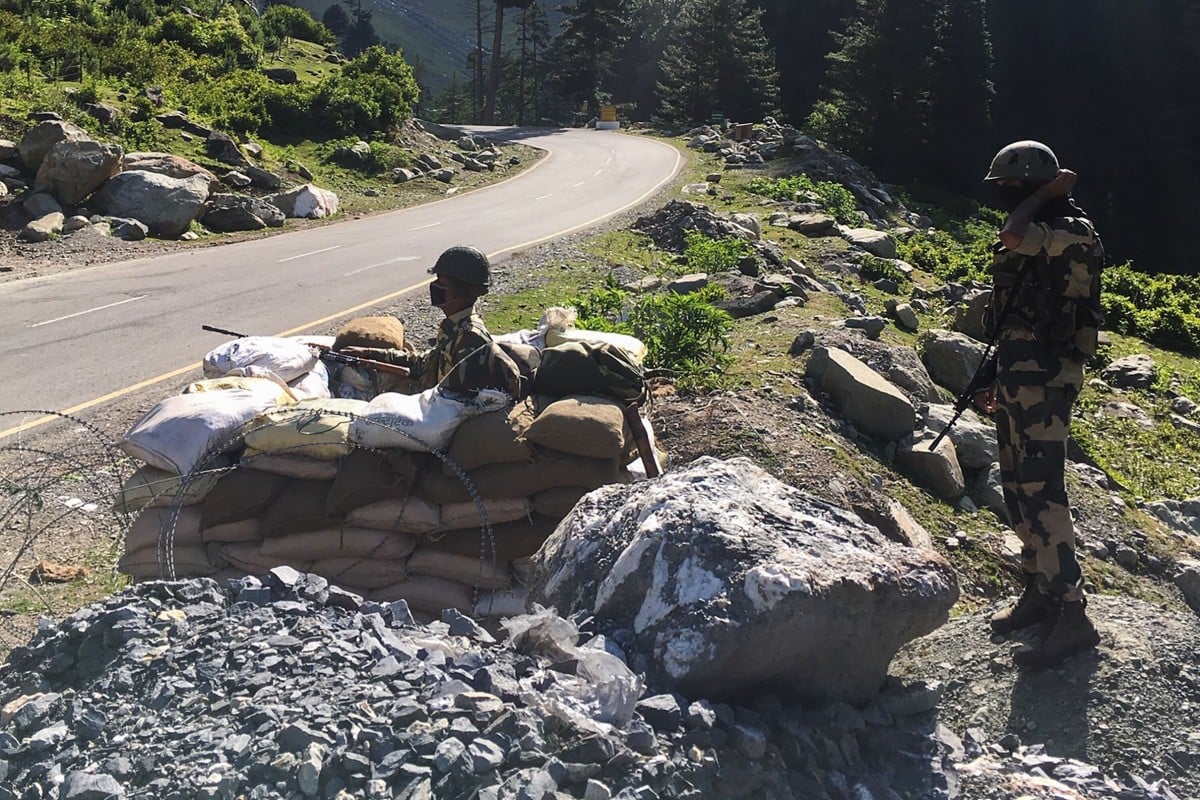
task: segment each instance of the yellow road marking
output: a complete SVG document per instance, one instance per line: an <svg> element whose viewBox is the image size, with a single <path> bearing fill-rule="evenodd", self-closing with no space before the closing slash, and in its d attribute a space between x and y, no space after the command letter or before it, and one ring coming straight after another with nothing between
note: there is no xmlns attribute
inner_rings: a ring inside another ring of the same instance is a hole
<svg viewBox="0 0 1200 800"><path fill-rule="evenodd" d="M659 191L676 176L683 157L676 148L670 148L675 151L676 161L670 175L638 198L622 207L570 228L488 254L488 258L497 258L502 255L537 245L591 226L640 204ZM102 396L63 410L61 414L72 415L178 376L202 366L197 362L114 391ZM430 283L434 279L430 278L402 289L279 333L274 335L281 337L294 335L372 306L382 305ZM62 418L58 416L47 415L6 430L0 431L0 440ZM528 174L532 169L501 182L505 183ZM549 155L537 163L534 168L548 161L553 152L548 150ZM665 147L671 147L664 143L654 142ZM444 202L440 200L426 205ZM493 184L489 189L501 184Z"/></svg>

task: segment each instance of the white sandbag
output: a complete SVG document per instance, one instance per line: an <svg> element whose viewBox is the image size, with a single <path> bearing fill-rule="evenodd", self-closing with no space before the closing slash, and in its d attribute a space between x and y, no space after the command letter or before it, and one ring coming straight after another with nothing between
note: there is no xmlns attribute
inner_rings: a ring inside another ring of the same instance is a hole
<svg viewBox="0 0 1200 800"><path fill-rule="evenodd" d="M288 386L299 401L331 398L330 383L330 378L328 369L323 361L318 360L313 369L299 378L288 382Z"/></svg>
<svg viewBox="0 0 1200 800"><path fill-rule="evenodd" d="M512 617L527 613L528 597L528 588L521 587L512 589L487 591L481 592L478 600L475 604L473 616L480 618L493 618Z"/></svg>
<svg viewBox="0 0 1200 800"><path fill-rule="evenodd" d="M164 507L177 503L184 506L196 504L202 501L228 469L228 460L222 457L215 462L212 467L186 479L177 474L148 465L141 466L124 484L120 494L114 502L114 511L126 513L134 513L148 507Z"/></svg>
<svg viewBox="0 0 1200 800"><path fill-rule="evenodd" d="M507 407L510 401L503 392L482 389L475 398L453 394L434 388L415 395L384 393L371 400L362 416L353 420L350 426L350 440L358 445L375 448L399 448L417 451L444 450L459 425L467 416Z"/></svg>
<svg viewBox="0 0 1200 800"><path fill-rule="evenodd" d="M551 328L546 331L545 336L546 346L553 347L566 343L577 343L608 344L621 350L636 364L643 364L647 354L647 347L641 340L629 335L612 332L595 331L575 328L557 329Z"/></svg>
<svg viewBox="0 0 1200 800"><path fill-rule="evenodd" d="M440 508L418 498L412 496L402 499L388 499L362 506L349 512L346 517L346 524L376 530L418 534L437 529L440 523Z"/></svg>
<svg viewBox="0 0 1200 800"><path fill-rule="evenodd" d="M251 336L234 340L212 350L204 357L203 370L206 377L215 378L233 375L255 377L274 375L286 383L298 379L314 369L319 360L312 348L292 339L262 336Z"/></svg>
<svg viewBox="0 0 1200 800"><path fill-rule="evenodd" d="M263 384L263 388L226 390L185 394L165 399L138 421L123 437L119 446L127 454L158 468L180 475L186 475L199 466L210 466L200 463L205 454L216 454L240 444L239 429L276 403L277 390L269 384Z"/></svg>
<svg viewBox="0 0 1200 800"><path fill-rule="evenodd" d="M490 524L496 525L528 518L532 511L532 506L529 498L513 498L511 499L482 499L482 506ZM440 528L447 530L458 530L482 525L479 507L475 502L445 504L441 507Z"/></svg>

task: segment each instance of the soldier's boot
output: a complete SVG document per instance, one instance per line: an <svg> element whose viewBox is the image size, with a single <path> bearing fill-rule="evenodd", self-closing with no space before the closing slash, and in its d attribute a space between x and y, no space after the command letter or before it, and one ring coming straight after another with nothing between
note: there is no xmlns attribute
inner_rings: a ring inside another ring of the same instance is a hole
<svg viewBox="0 0 1200 800"><path fill-rule="evenodd" d="M1041 669L1056 665L1071 656L1096 647L1100 641L1100 634L1085 614L1086 600L1071 602L1056 602L1051 617L1044 626L1041 637L1031 649L1017 651L1013 659L1018 666L1036 669Z"/></svg>
<svg viewBox="0 0 1200 800"><path fill-rule="evenodd" d="M1004 635L1042 623L1049 619L1054 608L1052 601L1038 588L1035 576L1027 575L1025 589L1015 604L1001 610L992 616L990 622L992 630L999 634Z"/></svg>

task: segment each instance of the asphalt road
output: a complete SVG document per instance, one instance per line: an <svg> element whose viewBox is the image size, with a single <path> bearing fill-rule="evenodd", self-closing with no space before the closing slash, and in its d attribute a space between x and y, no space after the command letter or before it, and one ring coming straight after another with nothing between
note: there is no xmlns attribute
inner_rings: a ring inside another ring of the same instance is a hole
<svg viewBox="0 0 1200 800"><path fill-rule="evenodd" d="M287 335L304 332L360 310L384 304L427 281L426 270L448 245L471 244L499 259L507 253L593 225L648 198L675 175L682 161L676 149L651 139L587 130L471 129L547 150L550 154L530 170L501 184L427 205L253 241L65 272L0 285L0 406L0 411L41 409L74 414L189 371L219 338L200 332L202 323L256 334ZM4 429L11 417L0 417L0 439L38 425L39 419Z"/></svg>

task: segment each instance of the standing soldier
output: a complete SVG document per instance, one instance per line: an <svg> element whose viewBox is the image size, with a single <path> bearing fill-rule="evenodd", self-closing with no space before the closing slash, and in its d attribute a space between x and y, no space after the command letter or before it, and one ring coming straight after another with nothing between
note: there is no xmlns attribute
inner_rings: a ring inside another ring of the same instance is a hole
<svg viewBox="0 0 1200 800"><path fill-rule="evenodd" d="M1021 563L1025 576L1025 589L1016 603L991 617L991 629L1003 635L1041 624L1034 647L1016 652L1016 664L1034 668L1047 667L1099 644L1099 634L1086 615L1082 573L1075 552L1076 539L1064 479L1067 440L1073 403L1083 386L1084 362L1096 352L1100 317L1100 273L1105 254L1092 222L1070 196L1077 175L1062 168L1051 149L1036 141L1018 141L1000 150L984 180L996 184L1002 206L1009 213L994 249L992 298L988 322L997 340L996 377L991 387L975 398L978 406L996 415L1003 497L1022 546Z"/></svg>

